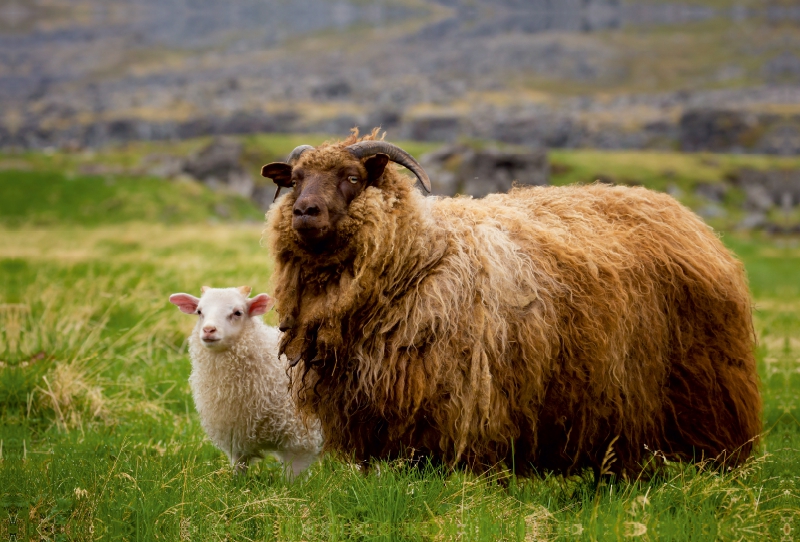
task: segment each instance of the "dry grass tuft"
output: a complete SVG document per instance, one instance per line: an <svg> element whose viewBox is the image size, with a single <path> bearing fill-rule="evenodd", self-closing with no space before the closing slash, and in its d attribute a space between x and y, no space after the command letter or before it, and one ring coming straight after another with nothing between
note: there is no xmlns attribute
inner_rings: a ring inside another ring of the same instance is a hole
<svg viewBox="0 0 800 542"><path fill-rule="evenodd" d="M82 426L84 417L91 419L100 419L106 422L110 420L109 403L103 393L103 388L97 383L91 382L91 378L80 364L72 363L57 363L49 376L42 377L45 388L37 387L40 397L40 406L49 401L52 409L55 414L55 421L60 430Z"/></svg>

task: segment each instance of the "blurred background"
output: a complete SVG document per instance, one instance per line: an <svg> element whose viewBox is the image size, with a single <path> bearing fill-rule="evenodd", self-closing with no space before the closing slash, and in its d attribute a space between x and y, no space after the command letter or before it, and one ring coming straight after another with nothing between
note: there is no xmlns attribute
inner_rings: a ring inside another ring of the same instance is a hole
<svg viewBox="0 0 800 542"><path fill-rule="evenodd" d="M440 194L466 193L476 196L508 188L513 180L533 184L604 181L642 184L670 191L722 227L760 228L778 232L796 228L800 183L793 170L800 143L800 2L788 0L689 0L682 2L631 0L4 0L0 6L0 146L6 155L37 150L72 155L81 173L146 175L164 178L184 176L251 198L262 210L271 202L273 189L257 178L257 166L283 154L293 143L345 136L354 125L364 130L380 125L391 141L413 141L410 150L423 157ZM776 157L763 161L671 156L675 151ZM129 149L122 164L95 155L94 151ZM254 134L311 134L307 139L244 137ZM603 161L568 149L606 150ZM130 144L156 142L134 152Z"/></svg>
<svg viewBox="0 0 800 542"><path fill-rule="evenodd" d="M800 150L800 35L800 2L723 0L672 2L639 0L5 0L0 11L2 39L2 146L80 148L134 140L181 139L205 135L265 132L319 132L343 135L352 127L382 125L393 138L451 142L460 137L475 137L525 145L557 148L652 149L793 154Z"/></svg>
<svg viewBox="0 0 800 542"><path fill-rule="evenodd" d="M19 166L19 155L42 150L64 170L85 174L189 178L249 198L261 209L268 207L274 190L257 177L258 166L285 153L294 144L345 136L351 128L383 127L389 140L406 142L432 172L436 193L480 195L509 188L513 180L533 184L587 182L638 183L671 192L723 229L756 228L784 232L796 229L800 190L794 158L800 149L800 2L788 0L694 0L679 2L632 0L5 0L0 5L0 143L7 169ZM676 152L713 153L724 157L674 156ZM775 158L752 160L729 158L751 154ZM611 151L599 157L570 149Z"/></svg>

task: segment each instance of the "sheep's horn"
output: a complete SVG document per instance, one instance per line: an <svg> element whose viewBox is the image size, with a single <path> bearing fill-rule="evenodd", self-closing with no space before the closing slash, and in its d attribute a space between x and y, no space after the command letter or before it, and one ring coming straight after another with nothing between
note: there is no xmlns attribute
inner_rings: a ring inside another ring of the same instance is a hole
<svg viewBox="0 0 800 542"><path fill-rule="evenodd" d="M300 145L293 150L288 156L286 160L287 164L293 165L300 157L305 151L314 149L314 147L310 145Z"/></svg>
<svg viewBox="0 0 800 542"><path fill-rule="evenodd" d="M379 141L369 140L356 143L347 147L347 150L359 159L381 153L388 155L391 160L407 168L413 172L419 180L427 192L431 193L431 186L429 178L419 163L409 154L396 145L383 141Z"/></svg>

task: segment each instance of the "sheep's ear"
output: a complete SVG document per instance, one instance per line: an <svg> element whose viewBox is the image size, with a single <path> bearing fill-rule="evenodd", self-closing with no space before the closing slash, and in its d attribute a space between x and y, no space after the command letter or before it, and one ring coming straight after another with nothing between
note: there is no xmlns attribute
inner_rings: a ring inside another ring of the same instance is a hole
<svg viewBox="0 0 800 542"><path fill-rule="evenodd" d="M388 155L379 153L368 158L364 163L368 176L368 184L374 184L383 174L386 166L390 159Z"/></svg>
<svg viewBox="0 0 800 542"><path fill-rule="evenodd" d="M177 306L183 313L192 314L196 312L199 301L197 297L184 293L179 293L170 295L169 302Z"/></svg>
<svg viewBox="0 0 800 542"><path fill-rule="evenodd" d="M263 315L271 309L274 303L274 300L266 294L262 293L247 301L249 315L254 316Z"/></svg>
<svg viewBox="0 0 800 542"><path fill-rule="evenodd" d="M201 287L201 294L205 294L207 291L211 289L211 287L205 285Z"/></svg>
<svg viewBox="0 0 800 542"><path fill-rule="evenodd" d="M292 166L286 163L274 162L263 166L261 170L261 176L272 179L274 183L281 187L291 187L291 182Z"/></svg>
<svg viewBox="0 0 800 542"><path fill-rule="evenodd" d="M252 290L251 287L247 286L241 286L237 288L240 293L245 297L247 298L250 294Z"/></svg>

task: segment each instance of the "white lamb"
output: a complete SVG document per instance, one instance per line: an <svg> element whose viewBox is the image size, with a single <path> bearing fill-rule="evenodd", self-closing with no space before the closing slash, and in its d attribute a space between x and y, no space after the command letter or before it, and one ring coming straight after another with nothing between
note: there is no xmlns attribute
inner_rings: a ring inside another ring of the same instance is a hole
<svg viewBox="0 0 800 542"><path fill-rule="evenodd" d="M317 420L306 423L300 418L290 394L286 358L277 356L280 331L264 324L259 316L267 312L275 302L265 293L248 299L251 287L227 288L211 288L204 285L200 299L185 293L174 294L168 299L186 314L198 314L198 320L189 341L192 369L189 381L201 423L212 442L228 455L232 466L240 473L245 473L250 462L271 453L290 466L295 476L307 468L319 455L324 440Z"/></svg>

